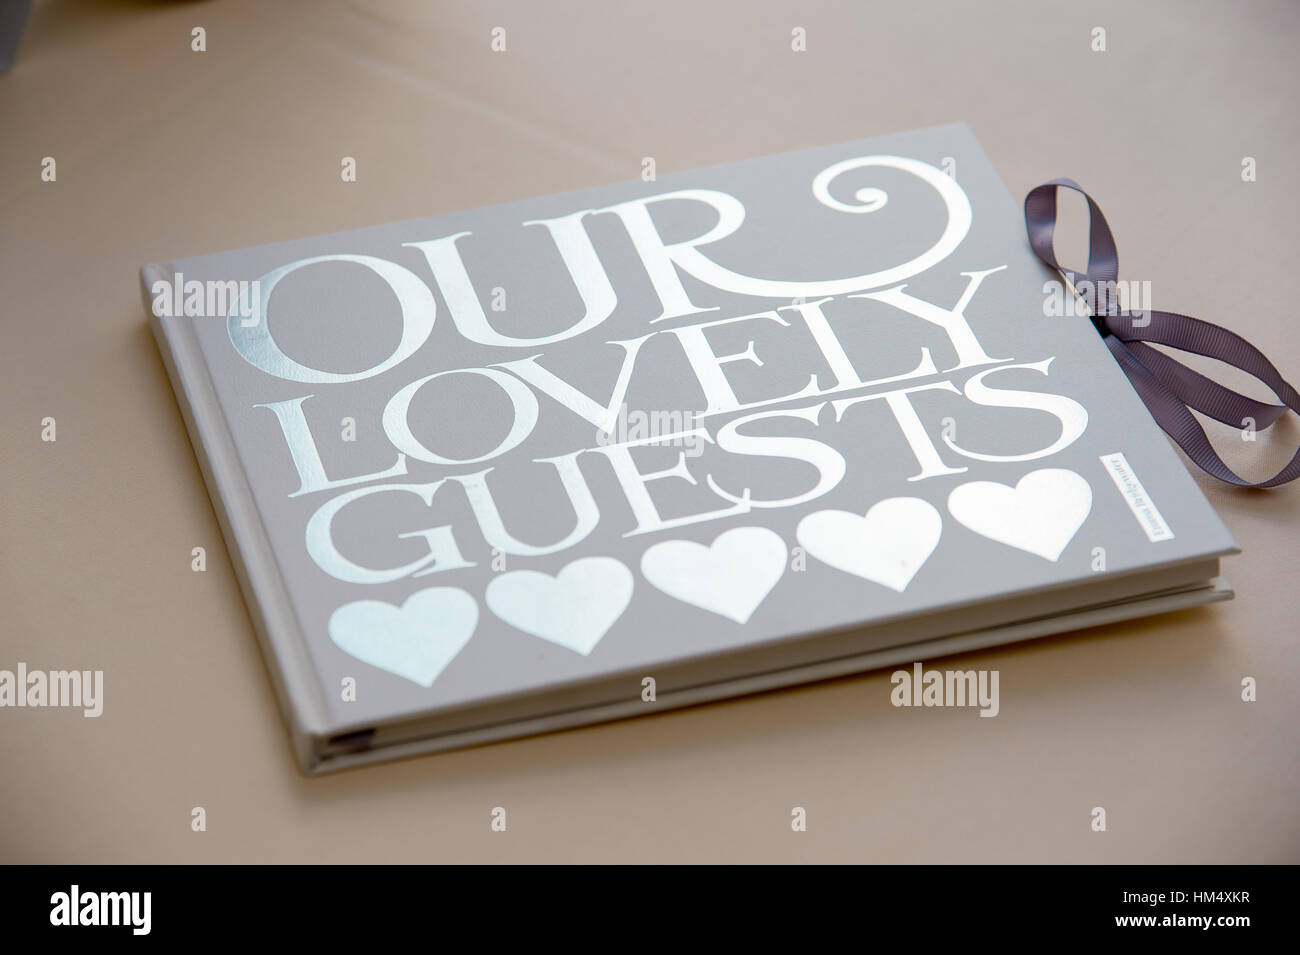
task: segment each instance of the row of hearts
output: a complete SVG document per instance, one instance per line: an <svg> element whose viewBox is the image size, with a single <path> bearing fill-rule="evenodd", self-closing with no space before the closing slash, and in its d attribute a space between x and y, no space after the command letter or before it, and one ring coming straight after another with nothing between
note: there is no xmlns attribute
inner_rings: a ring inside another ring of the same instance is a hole
<svg viewBox="0 0 1300 955"><path fill-rule="evenodd" d="M339 607L328 621L331 641L355 658L428 687L470 639L478 622L478 606L470 595L457 587L434 587L415 593L401 608L379 601L357 601ZM555 577L533 570L512 571L495 577L485 590L485 602L497 617L521 630L587 656L631 602L633 575L621 561L610 557L586 557L569 562ZM783 537L767 528L748 526L725 531L709 546L680 539L653 544L642 556L641 572L653 586L677 599L745 624L784 574L788 553ZM938 510L921 498L897 497L880 501L864 515L828 509L807 515L796 528L796 538L809 554L832 566L902 593L938 544L943 526ZM953 517L974 532L1055 562L1091 511L1092 491L1086 480L1071 470L1042 468L1025 475L1014 488L993 482L971 482L958 487L949 495L948 508Z"/></svg>

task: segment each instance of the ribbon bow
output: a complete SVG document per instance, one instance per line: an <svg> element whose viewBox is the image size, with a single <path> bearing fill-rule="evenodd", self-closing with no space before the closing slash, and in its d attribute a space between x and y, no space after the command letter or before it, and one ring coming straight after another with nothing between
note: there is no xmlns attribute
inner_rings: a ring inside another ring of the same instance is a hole
<svg viewBox="0 0 1300 955"><path fill-rule="evenodd" d="M1242 428L1251 420L1259 430L1269 427L1290 409L1300 415L1300 395L1258 349L1236 334L1217 325L1177 313L1154 310L1132 313L1120 312L1113 294L1118 276L1118 254L1112 234L1098 205L1078 184L1069 179L1056 179L1032 189L1025 198L1024 211L1029 240L1039 258L1065 276L1068 271L1056 261L1053 246L1058 187L1073 189L1086 199L1090 215L1088 264L1084 274L1092 293L1084 296L1092 310L1092 322L1158 425L1166 432L1201 469L1224 482L1243 487L1275 487L1300 477L1300 449L1275 476L1260 482L1246 481L1229 468L1215 451L1192 409L1233 427ZM1249 373L1269 387L1284 403L1278 405L1258 401L1230 390L1145 343L1151 342L1222 361Z"/></svg>

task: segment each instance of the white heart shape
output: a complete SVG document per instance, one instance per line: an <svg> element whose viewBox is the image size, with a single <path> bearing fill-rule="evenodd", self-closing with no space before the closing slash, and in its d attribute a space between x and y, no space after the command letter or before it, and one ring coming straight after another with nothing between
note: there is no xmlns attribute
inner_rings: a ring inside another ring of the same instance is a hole
<svg viewBox="0 0 1300 955"><path fill-rule="evenodd" d="M1055 562L1089 515L1092 501L1092 491L1087 481L1077 473L1064 469L1039 469L1024 475L1014 488L996 482L980 481L960 485L951 492L948 499L948 509L956 520L978 534Z"/></svg>
<svg viewBox="0 0 1300 955"><path fill-rule="evenodd" d="M921 498L897 497L879 501L864 516L841 510L823 510L806 516L797 526L796 537L809 554L836 568L903 592L937 546L942 532L942 520L938 510Z"/></svg>
<svg viewBox="0 0 1300 955"><path fill-rule="evenodd" d="M504 573L494 578L486 588L485 601L495 615L519 629L585 655L589 654L627 607L633 591L633 576L624 564L611 557L591 557L576 560L568 564L554 577L537 571L523 570Z"/></svg>
<svg viewBox="0 0 1300 955"><path fill-rule="evenodd" d="M382 601L364 600L342 605L333 612L327 625L330 638L343 651L364 662L429 688L445 668L470 640L478 621L478 609L473 597L459 588L435 587L412 594L400 608Z"/></svg>
<svg viewBox="0 0 1300 955"><path fill-rule="evenodd" d="M784 574L788 552L784 540L775 531L760 527L738 527L722 533L708 546L685 540L669 540L653 545L641 557L641 571L651 584L671 597L745 624Z"/></svg>

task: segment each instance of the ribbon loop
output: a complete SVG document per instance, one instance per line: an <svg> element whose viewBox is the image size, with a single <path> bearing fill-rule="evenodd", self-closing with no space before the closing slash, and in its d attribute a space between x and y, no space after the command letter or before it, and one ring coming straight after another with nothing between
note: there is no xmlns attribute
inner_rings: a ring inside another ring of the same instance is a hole
<svg viewBox="0 0 1300 955"><path fill-rule="evenodd" d="M1253 483L1240 477L1217 455L1193 410L1233 427L1267 429L1290 410L1300 415L1300 395L1263 353L1240 336L1217 325L1177 313L1152 310L1123 313L1115 295L1118 278L1118 254L1113 235L1099 206L1075 181L1062 178L1035 187L1025 197L1024 212L1029 241L1038 257L1068 280L1089 306L1092 322L1157 423L1200 468L1224 482L1243 487L1273 487L1300 478L1300 448L1283 469L1267 480ZM1053 245L1059 188L1069 188L1083 196L1090 212L1088 266L1082 274L1089 284L1085 294L1076 287L1077 273L1058 264ZM1250 374L1271 389L1283 404L1264 403L1232 390L1186 366L1147 343L1153 343L1219 360Z"/></svg>

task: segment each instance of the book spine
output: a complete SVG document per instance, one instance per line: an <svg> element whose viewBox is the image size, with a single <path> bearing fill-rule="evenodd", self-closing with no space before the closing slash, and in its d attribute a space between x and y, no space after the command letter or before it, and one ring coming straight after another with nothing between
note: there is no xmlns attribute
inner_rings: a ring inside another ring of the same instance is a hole
<svg viewBox="0 0 1300 955"><path fill-rule="evenodd" d="M159 281L171 287L175 272L168 264L151 264L141 268L141 288L144 305L219 523L291 738L297 762L307 772L317 763L317 741L330 731L328 711L295 613L268 538L258 516L251 489L221 409L189 317L157 315L152 290Z"/></svg>

